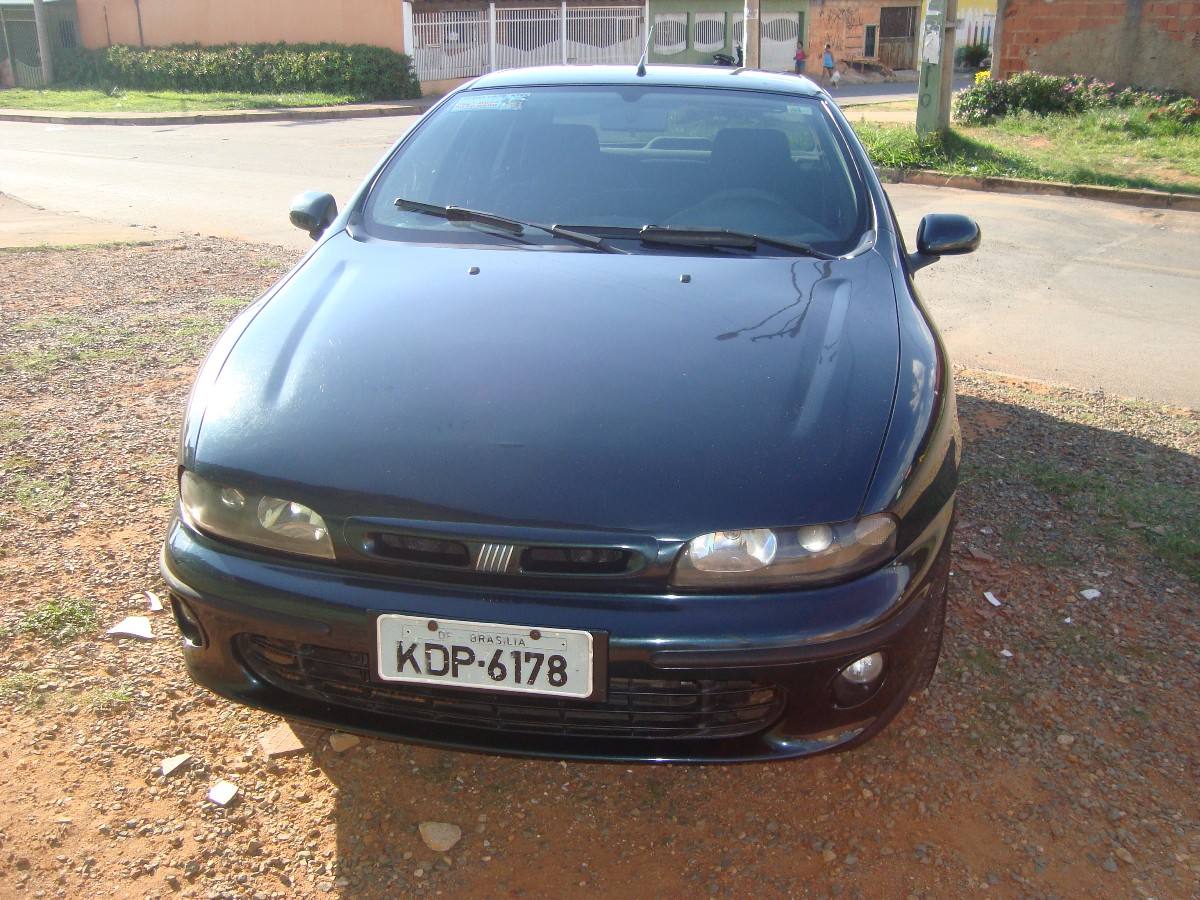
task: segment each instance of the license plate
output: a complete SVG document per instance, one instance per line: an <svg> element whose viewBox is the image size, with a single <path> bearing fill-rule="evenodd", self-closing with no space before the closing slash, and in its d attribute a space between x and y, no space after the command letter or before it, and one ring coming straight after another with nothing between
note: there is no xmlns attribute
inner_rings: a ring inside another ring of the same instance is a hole
<svg viewBox="0 0 1200 900"><path fill-rule="evenodd" d="M451 686L463 688L585 698L593 694L593 636L590 632L438 619L386 613L377 618L378 673L381 680Z"/></svg>

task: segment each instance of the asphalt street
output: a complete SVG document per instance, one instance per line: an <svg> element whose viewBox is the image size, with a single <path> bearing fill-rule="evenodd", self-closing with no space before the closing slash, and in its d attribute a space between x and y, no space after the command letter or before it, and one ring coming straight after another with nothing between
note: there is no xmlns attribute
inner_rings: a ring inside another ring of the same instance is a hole
<svg viewBox="0 0 1200 900"><path fill-rule="evenodd" d="M945 259L916 277L956 364L1200 409L1200 215L1063 198L996 194L897 184L888 189L905 233L911 240L921 215L934 211L967 213L977 218L985 235L982 248L973 256ZM286 222L289 199L303 189L329 190L343 203L370 167L416 119L412 118L131 127L0 123L0 191L59 213L73 213L121 225L134 225L144 235L208 234L303 247L309 240Z"/></svg>

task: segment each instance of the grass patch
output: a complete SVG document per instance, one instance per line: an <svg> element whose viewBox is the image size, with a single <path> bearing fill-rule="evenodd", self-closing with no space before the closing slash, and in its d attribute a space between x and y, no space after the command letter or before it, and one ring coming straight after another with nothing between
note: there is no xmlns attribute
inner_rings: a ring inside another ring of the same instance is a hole
<svg viewBox="0 0 1200 900"><path fill-rule="evenodd" d="M0 701L18 706L29 706L38 705L40 701L40 696L37 692L39 677L33 673L13 673L0 679Z"/></svg>
<svg viewBox="0 0 1200 900"><path fill-rule="evenodd" d="M134 698L131 693L123 689L96 688L87 692L80 698L82 706L99 714L110 714L118 711L132 704Z"/></svg>
<svg viewBox="0 0 1200 900"><path fill-rule="evenodd" d="M42 515L48 514L61 508L66 503L70 484L68 476L60 476L50 479L34 477L21 469L22 459L17 459L14 466L6 464L3 483L0 487L0 498L14 502L27 512Z"/></svg>
<svg viewBox="0 0 1200 900"><path fill-rule="evenodd" d="M27 436L27 432L20 420L14 417L6 416L0 416L0 446L5 446L18 443L24 440Z"/></svg>
<svg viewBox="0 0 1200 900"><path fill-rule="evenodd" d="M1097 110L1078 115L1034 115L1026 113L1005 117L987 126L953 127L944 136L919 139L913 126L858 122L853 125L876 166L930 169L951 174L1009 177L1117 187L1150 189L1200 194L1200 129L1150 117L1152 110L1134 108Z"/></svg>
<svg viewBox="0 0 1200 900"><path fill-rule="evenodd" d="M0 254L16 254L46 252L70 252L90 250L119 249L133 247L152 246L163 242L158 240L132 240L128 241L106 241L94 243L78 244L57 244L45 243L33 245L0 247ZM4 94L0 94L1 100Z"/></svg>
<svg viewBox="0 0 1200 900"><path fill-rule="evenodd" d="M99 620L99 614L92 602L77 598L65 598L44 602L19 620L17 630L54 643L64 643L89 633L95 629Z"/></svg>
<svg viewBox="0 0 1200 900"><path fill-rule="evenodd" d="M1140 456L1130 465L1113 464L1084 469L1050 461L1015 461L971 468L971 481L999 480L1027 484L1052 497L1082 525L1090 538L1112 544L1133 536L1170 567L1200 585L1200 491L1179 484L1176 478L1160 470L1154 459ZM1012 525L1001 531L1001 537L1027 560L1051 566L1061 566L1079 562L1066 546L1039 546L1021 525ZM1143 523L1145 527L1129 529L1129 522Z"/></svg>
<svg viewBox="0 0 1200 900"><path fill-rule="evenodd" d="M162 90L116 90L109 92L91 89L12 89L0 92L0 108L10 109L73 112L123 113L130 112L188 112L208 110L246 110L341 105L363 101L362 97L353 94L313 92L252 93L230 92L193 92Z"/></svg>
<svg viewBox="0 0 1200 900"><path fill-rule="evenodd" d="M215 306L233 308L240 308L249 304L251 300L245 297L229 296L218 296L210 299L210 302Z"/></svg>

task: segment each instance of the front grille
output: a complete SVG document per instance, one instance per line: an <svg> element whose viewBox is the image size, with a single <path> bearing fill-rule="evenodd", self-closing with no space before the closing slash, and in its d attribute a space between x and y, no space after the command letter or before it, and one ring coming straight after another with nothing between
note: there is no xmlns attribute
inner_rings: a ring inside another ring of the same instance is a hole
<svg viewBox="0 0 1200 900"><path fill-rule="evenodd" d="M770 726L781 715L786 695L777 685L746 680L728 681L609 678L607 700L600 703L550 697L496 694L481 691L379 683L370 679L368 654L270 639L259 635L242 634L235 640L242 659L259 678L285 691L311 699L415 721L460 727L561 736L649 739L731 738L754 734Z"/></svg>
<svg viewBox="0 0 1200 900"><path fill-rule="evenodd" d="M527 573L548 573L578 575L611 575L623 573L629 568L633 554L628 550L612 548L568 547L529 547L521 554L521 570Z"/></svg>

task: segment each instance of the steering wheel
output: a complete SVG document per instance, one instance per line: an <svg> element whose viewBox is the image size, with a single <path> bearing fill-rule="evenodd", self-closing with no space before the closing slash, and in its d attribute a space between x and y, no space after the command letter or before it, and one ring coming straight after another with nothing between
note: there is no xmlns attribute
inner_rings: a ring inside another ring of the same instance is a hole
<svg viewBox="0 0 1200 900"><path fill-rule="evenodd" d="M737 230L746 230L745 223L737 221L741 217L736 213L751 213L759 224L750 230L771 231L781 230L773 225L770 229L762 228L763 224L776 218L783 231L790 231L800 213L794 207L765 190L747 187L720 190L706 197L698 203L679 211L665 220L664 224L674 224L710 227L727 227Z"/></svg>

